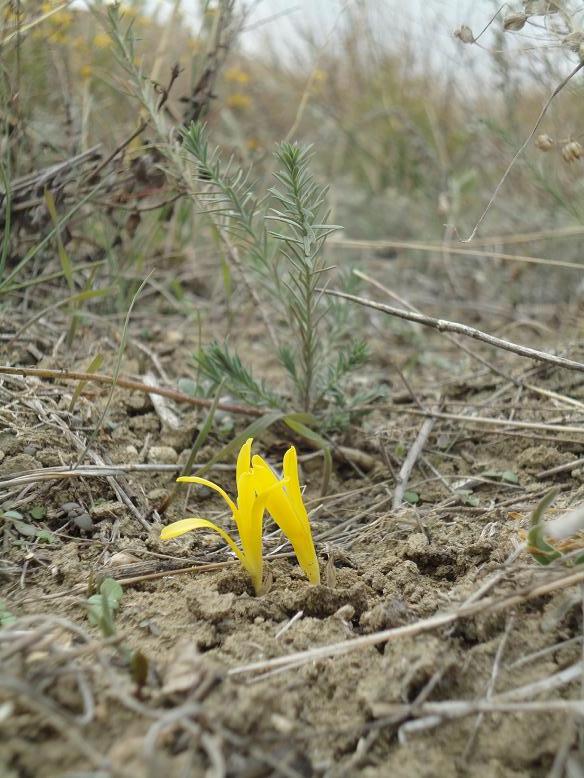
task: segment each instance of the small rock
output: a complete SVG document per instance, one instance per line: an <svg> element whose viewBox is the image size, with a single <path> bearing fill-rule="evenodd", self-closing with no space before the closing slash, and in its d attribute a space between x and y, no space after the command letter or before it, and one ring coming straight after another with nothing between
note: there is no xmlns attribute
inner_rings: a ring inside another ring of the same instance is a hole
<svg viewBox="0 0 584 778"><path fill-rule="evenodd" d="M85 512L80 514L73 517L73 521L76 526L82 531L87 532L91 532L93 529L93 523L91 517L88 513Z"/></svg>
<svg viewBox="0 0 584 778"><path fill-rule="evenodd" d="M34 445L30 444L23 448L23 453L30 456L34 456L35 455L37 451L37 447Z"/></svg>
<svg viewBox="0 0 584 778"><path fill-rule="evenodd" d="M152 406L149 396L142 392L133 392L125 397L125 405L132 411L140 413L149 410Z"/></svg>
<svg viewBox="0 0 584 778"><path fill-rule="evenodd" d="M78 514L83 512L82 507L76 502L67 502L60 506L63 511L68 514Z"/></svg>
<svg viewBox="0 0 584 778"><path fill-rule="evenodd" d="M294 723L289 719L279 714L274 713L270 718L272 724L275 730L281 734L286 735L290 735L294 728Z"/></svg>
<svg viewBox="0 0 584 778"><path fill-rule="evenodd" d="M0 463L4 460L5 456L5 452L1 450L0 451Z"/></svg>
<svg viewBox="0 0 584 778"><path fill-rule="evenodd" d="M111 567L120 566L124 566L134 564L140 562L139 558L127 552L122 551L116 553L111 556L109 560L106 564Z"/></svg>
<svg viewBox="0 0 584 778"><path fill-rule="evenodd" d="M125 447L124 451L126 455L130 458L134 458L138 456L138 451L137 449L134 445L130 444Z"/></svg>
<svg viewBox="0 0 584 778"><path fill-rule="evenodd" d="M154 446L149 449L147 458L149 463L156 464L176 464L178 460L177 452L169 446Z"/></svg>
<svg viewBox="0 0 584 778"><path fill-rule="evenodd" d="M171 345L178 345L184 341L184 333L180 330L167 330L164 337L166 342Z"/></svg>

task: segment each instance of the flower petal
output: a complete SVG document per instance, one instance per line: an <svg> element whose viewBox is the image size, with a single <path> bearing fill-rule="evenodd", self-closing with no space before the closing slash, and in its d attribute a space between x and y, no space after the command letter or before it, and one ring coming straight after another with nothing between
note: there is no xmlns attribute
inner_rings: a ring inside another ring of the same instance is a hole
<svg viewBox="0 0 584 778"><path fill-rule="evenodd" d="M263 518L266 502L272 492L281 488L281 484L278 480L266 490L257 494L258 487L253 470L242 473L239 480L238 509L234 515L239 533L241 545L245 559L243 563L251 578L257 595L261 593L263 580L263 546L262 542L263 528Z"/></svg>
<svg viewBox="0 0 584 778"><path fill-rule="evenodd" d="M227 494L220 486L209 480L193 476L183 476L176 478L177 482L186 483L196 483L207 487L215 491L221 495L234 514L237 508L235 504Z"/></svg>
<svg viewBox="0 0 584 778"><path fill-rule="evenodd" d="M204 528L210 529L218 533L229 546L243 564L245 563L244 556L231 537L220 527L208 520L199 518L186 518L173 523L163 528L160 534L161 540L169 540L175 538L195 529Z"/></svg>
<svg viewBox="0 0 584 778"><path fill-rule="evenodd" d="M241 475L251 469L251 449L253 441L253 438L248 438L241 448L237 458L236 473L236 482L238 485Z"/></svg>
<svg viewBox="0 0 584 778"><path fill-rule="evenodd" d="M266 508L274 520L290 540L302 534L304 530L304 526L297 516L292 503L283 482L279 481L276 475L262 457L255 455L252 460L254 477L258 494L270 490L266 504ZM283 488L271 490L279 482Z"/></svg>
<svg viewBox="0 0 584 778"><path fill-rule="evenodd" d="M254 456L252 462L257 491L265 501L266 509L291 543L299 563L311 583L317 585L320 581L320 570L311 533L310 525L300 491L295 448L286 453L291 455L285 458L286 477L280 482L267 463L260 456Z"/></svg>
<svg viewBox="0 0 584 778"><path fill-rule="evenodd" d="M245 516L249 514L252 508L256 493L256 482L251 469L241 473L238 479L237 511L235 517L238 524L238 528L241 535L241 529L239 526L239 520L238 516Z"/></svg>
<svg viewBox="0 0 584 778"><path fill-rule="evenodd" d="M302 493L300 487L298 472L297 453L295 447L291 446L285 454L283 460L283 468L284 476L288 479L289 483L286 489L298 518L309 527L309 522L307 513L303 502Z"/></svg>

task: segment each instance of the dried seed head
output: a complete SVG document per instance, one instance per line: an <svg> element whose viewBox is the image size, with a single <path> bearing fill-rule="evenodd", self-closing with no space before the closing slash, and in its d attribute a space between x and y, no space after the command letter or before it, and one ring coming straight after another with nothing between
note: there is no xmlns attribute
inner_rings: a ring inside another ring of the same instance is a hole
<svg viewBox="0 0 584 778"><path fill-rule="evenodd" d="M529 17L524 13L511 13L505 17L503 22L505 31L518 31L522 29Z"/></svg>
<svg viewBox="0 0 584 778"><path fill-rule="evenodd" d="M467 44L471 44L475 42L475 39L471 28L466 25L462 25L454 31L454 37L458 38L462 43Z"/></svg>
<svg viewBox="0 0 584 778"><path fill-rule="evenodd" d="M541 134L537 136L535 141L535 145L540 151L547 152L552 149L555 144L553 139L547 134Z"/></svg>
<svg viewBox="0 0 584 778"><path fill-rule="evenodd" d="M580 31L575 31L565 36L561 39L561 43L575 53L579 53L581 47L584 42L584 33Z"/></svg>
<svg viewBox="0 0 584 778"><path fill-rule="evenodd" d="M551 15L557 13L559 4L556 0L523 0L524 10L526 14L535 16L540 15Z"/></svg>
<svg viewBox="0 0 584 778"><path fill-rule="evenodd" d="M562 149L562 156L564 160L568 163L578 160L584 155L584 148L578 141L572 141L565 144Z"/></svg>

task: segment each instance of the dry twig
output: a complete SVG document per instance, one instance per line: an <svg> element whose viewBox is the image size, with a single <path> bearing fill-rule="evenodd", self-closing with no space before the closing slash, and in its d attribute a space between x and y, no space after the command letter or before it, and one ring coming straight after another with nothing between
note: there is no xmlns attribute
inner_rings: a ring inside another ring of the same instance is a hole
<svg viewBox="0 0 584 778"><path fill-rule="evenodd" d="M520 356L572 370L584 372L584 364L505 340L460 323L436 318L425 315L403 310L371 300L336 290L320 289L319 291L331 296L342 298L390 315L434 328L441 332L454 332L486 343L490 345L516 354Z"/></svg>

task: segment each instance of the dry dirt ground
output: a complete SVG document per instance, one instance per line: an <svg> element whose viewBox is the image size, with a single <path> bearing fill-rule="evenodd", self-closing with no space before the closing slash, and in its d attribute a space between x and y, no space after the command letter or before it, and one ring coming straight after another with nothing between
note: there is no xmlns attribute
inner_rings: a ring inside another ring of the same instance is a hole
<svg viewBox="0 0 584 778"><path fill-rule="evenodd" d="M375 349L366 381L386 384L388 396L369 414L335 438L335 468L327 496L319 496L323 460L276 425L256 443L274 464L292 441L299 445L306 496L322 567L322 585L311 588L271 525L266 537L271 583L265 596L257 597L217 536L199 532L166 544L158 539L161 524L188 515L203 515L230 525L221 503L203 490L181 491L164 516L158 512L205 416L203 411L167 400L161 412L147 393L116 388L106 417L94 437L109 387L87 383L71 409L75 382L0 374L0 499L3 511L0 586L5 622L0 631L0 775L4 778L188 776L255 778L262 776L481 776L485 778L562 775L568 764L581 768L576 701L581 700L582 602L577 569L566 563L540 568L520 547L530 511L553 484L561 488L552 513L582 502L584 375L520 360L468 342L463 344L498 368L496 374L436 334L373 314L360 321ZM34 310L3 316L3 364L79 371L98 351L109 355L101 371L113 372L123 316L82 322L71 350L62 343L63 314L48 314L13 341L8 340L33 314ZM578 302L565 306L560 320L552 304L518 305L469 295L449 315L511 339L584 360L584 347L578 344ZM148 371L164 386L187 374L195 338L175 311L136 306L120 374L142 380ZM119 579L124 586L113 637L105 637L87 621L86 599L105 576ZM419 409L440 410L406 487L411 503L394 510L391 501L400 469L424 422ZM225 412L197 460L204 463L251 420ZM313 658L304 655L281 667L264 661L380 633L385 634L356 649ZM420 286L419 306L445 316L439 296ZM212 477L232 492L233 458L212 471ZM424 620L471 606L475 609L436 626ZM260 371L270 370L260 348L245 350ZM210 292L203 301L210 319L224 316ZM377 265L378 276L389 282L400 267ZM85 469L63 477L46 469L74 470L82 453ZM180 419L177 430L168 425L168 409ZM254 318L241 301L241 315Z"/></svg>

